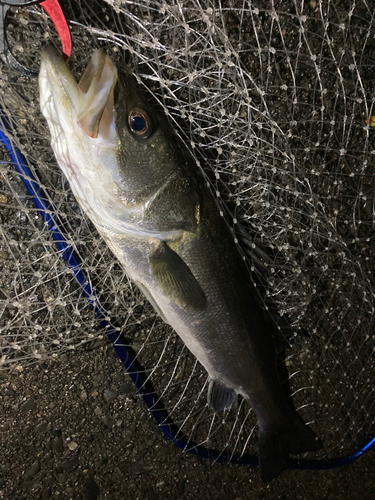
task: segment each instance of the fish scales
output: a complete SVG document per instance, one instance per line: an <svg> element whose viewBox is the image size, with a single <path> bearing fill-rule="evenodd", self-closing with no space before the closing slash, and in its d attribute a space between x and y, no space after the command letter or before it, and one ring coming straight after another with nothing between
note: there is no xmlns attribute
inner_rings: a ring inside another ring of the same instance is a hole
<svg viewBox="0 0 375 500"><path fill-rule="evenodd" d="M259 434L259 460L262 480L268 481L279 475L286 466L286 456L319 449L320 443L286 398L279 381L274 343L276 326L261 307L244 263L236 247L233 237L199 171L181 147L163 119L158 118L135 86L131 77L125 74L101 51L94 52L89 66L78 85L58 51L48 46L43 50L40 77L41 108L50 128L52 145L56 158L78 201L124 268L164 320L172 326L209 374L208 405L217 413L235 406L239 394L250 404L258 420Z"/></svg>

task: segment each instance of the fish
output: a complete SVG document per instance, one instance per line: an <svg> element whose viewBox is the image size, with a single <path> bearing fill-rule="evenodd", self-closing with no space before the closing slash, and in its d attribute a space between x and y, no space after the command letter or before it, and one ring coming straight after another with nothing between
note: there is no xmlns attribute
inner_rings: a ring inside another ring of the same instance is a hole
<svg viewBox="0 0 375 500"><path fill-rule="evenodd" d="M321 446L320 441L287 399L279 379L275 341L276 327L261 305L243 259L238 250L232 233L224 219L202 173L171 129L166 119L156 112L139 89L133 77L100 50L95 51L78 84L60 53L50 45L42 50L39 80L41 110L49 126L52 146L56 159L84 213L89 217L126 272L165 322L171 326L208 373L209 381L207 400L210 409L217 414L236 406L239 394L251 407L258 421L258 457L261 478L265 482L272 480L286 468L288 456L318 450Z"/></svg>

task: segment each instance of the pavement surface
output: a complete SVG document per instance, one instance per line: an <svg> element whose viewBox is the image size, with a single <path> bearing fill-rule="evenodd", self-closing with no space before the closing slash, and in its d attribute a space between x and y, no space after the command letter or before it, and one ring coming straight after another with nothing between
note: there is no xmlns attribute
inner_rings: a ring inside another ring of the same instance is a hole
<svg viewBox="0 0 375 500"><path fill-rule="evenodd" d="M5 500L45 500L49 499L100 500L119 500L128 498L143 500L169 499L174 500L248 499L341 500L357 498L364 500L375 498L375 470L374 455L371 451L348 467L327 471L287 471L271 483L264 486L259 478L258 470L243 466L214 464L183 453L163 436L134 390L131 382L106 339L98 339L93 342L45 363L29 367L18 373L0 371L0 498Z"/></svg>

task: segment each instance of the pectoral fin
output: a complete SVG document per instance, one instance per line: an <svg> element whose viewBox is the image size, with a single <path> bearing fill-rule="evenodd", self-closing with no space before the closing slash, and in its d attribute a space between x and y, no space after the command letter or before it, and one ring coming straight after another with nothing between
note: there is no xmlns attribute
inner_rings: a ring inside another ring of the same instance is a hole
<svg viewBox="0 0 375 500"><path fill-rule="evenodd" d="M166 297L182 308L191 307L195 309L202 310L206 307L207 300L204 292L196 279L185 262L181 259L177 253L170 249L166 243L162 242L157 249L149 258L150 267L159 288Z"/></svg>
<svg viewBox="0 0 375 500"><path fill-rule="evenodd" d="M209 385L207 396L208 406L212 410L217 414L226 409L229 409L236 406L238 397L236 392L232 389L227 387L218 381L210 380Z"/></svg>

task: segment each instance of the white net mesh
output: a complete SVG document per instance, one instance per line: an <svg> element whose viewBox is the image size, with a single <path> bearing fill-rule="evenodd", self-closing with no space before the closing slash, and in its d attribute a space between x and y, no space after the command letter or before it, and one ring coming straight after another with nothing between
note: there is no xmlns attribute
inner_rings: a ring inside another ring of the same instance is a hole
<svg viewBox="0 0 375 500"><path fill-rule="evenodd" d="M255 248L263 248L268 256L263 262L268 274L267 293L280 312L306 331L286 354L294 402L306 422L312 422L325 447L314 458L343 456L363 445L374 432L374 211L375 146L372 125L375 67L375 19L366 1L356 3L329 1L292 2L202 1L122 1L106 3L86 1L78 3L60 2L71 24L73 41L72 72L79 76L96 46L102 46L115 59L127 64L147 93L159 105L208 178L227 219L235 232L240 225L249 235ZM47 197L50 208L67 239L82 261L82 266L114 325L123 332L181 434L204 446L239 455L256 452L255 418L246 403L218 418L206 408L206 374L169 327L162 322L123 273L115 259L80 210L53 158L47 128L38 107L37 81L22 78L3 67L1 78L1 105L10 122L13 142L26 156ZM103 334L72 273L57 251L49 232L6 154L1 163L0 206L2 237L0 244L1 304L0 362L4 368L17 367L59 354ZM37 69L41 44L52 39L59 43L46 16L36 7L17 12L9 27L9 40L17 59Z"/></svg>

